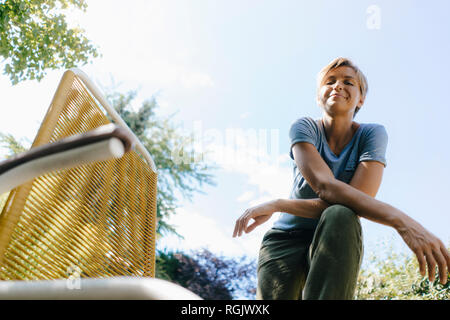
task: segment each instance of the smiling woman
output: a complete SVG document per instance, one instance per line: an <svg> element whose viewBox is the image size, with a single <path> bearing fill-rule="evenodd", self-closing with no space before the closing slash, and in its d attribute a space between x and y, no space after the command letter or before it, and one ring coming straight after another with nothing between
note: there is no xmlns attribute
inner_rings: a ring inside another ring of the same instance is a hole
<svg viewBox="0 0 450 320"><path fill-rule="evenodd" d="M328 86L332 86L337 80L337 76L340 76L342 81L348 86L344 88L350 88L354 98L359 90L361 100L356 106L353 116L354 118L364 102L366 96L368 92L368 83L366 78L359 68L353 64L349 59L339 58L333 61L320 71L317 78L317 86L318 90L317 95L317 101L318 105L324 105L324 101L322 101L321 96L322 90L327 90L328 87L323 86L324 82ZM340 96L339 92L334 91L331 95L335 94ZM342 97L348 99L349 95Z"/></svg>
<svg viewBox="0 0 450 320"><path fill-rule="evenodd" d="M322 118L315 120L309 117L302 117L293 123L289 132L291 143L290 157L294 162L294 181L290 199L276 199L248 209L236 222L233 236L241 236L243 232L247 233L268 220L274 212L281 212L280 218L264 236L259 254L257 298L262 299L349 299L353 298L362 257L362 233L359 216L395 228L412 251L416 254L422 275L427 264L430 281L434 281L436 264L438 265L441 284L446 284L450 255L442 241L404 213L388 204L374 199L380 186L386 161L387 134L383 125L372 123L357 123L353 121L356 113L363 106L367 90L367 82L363 74L349 59L337 58L320 71L318 79L317 102L324 112ZM250 219L255 220L249 226Z"/></svg>

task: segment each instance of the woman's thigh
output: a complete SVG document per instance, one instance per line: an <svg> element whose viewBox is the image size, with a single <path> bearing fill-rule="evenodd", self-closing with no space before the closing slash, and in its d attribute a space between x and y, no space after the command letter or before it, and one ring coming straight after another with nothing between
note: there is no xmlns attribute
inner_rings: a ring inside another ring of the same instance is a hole
<svg viewBox="0 0 450 320"><path fill-rule="evenodd" d="M308 264L307 259L309 247L313 236L313 232L308 230L302 230L291 232L275 229L271 229L265 235L261 245L258 262L258 276L257 299L272 300L296 300L302 298L302 292L308 270Z"/></svg>

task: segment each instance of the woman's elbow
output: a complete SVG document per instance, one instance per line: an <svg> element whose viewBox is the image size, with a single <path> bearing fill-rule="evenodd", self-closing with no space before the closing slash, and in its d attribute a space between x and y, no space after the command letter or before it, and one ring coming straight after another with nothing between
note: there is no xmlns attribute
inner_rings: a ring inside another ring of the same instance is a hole
<svg viewBox="0 0 450 320"><path fill-rule="evenodd" d="M336 197L336 180L334 177L332 178L323 179L316 182L316 189L314 190L320 199L329 203L332 204L336 203L336 201L338 197Z"/></svg>

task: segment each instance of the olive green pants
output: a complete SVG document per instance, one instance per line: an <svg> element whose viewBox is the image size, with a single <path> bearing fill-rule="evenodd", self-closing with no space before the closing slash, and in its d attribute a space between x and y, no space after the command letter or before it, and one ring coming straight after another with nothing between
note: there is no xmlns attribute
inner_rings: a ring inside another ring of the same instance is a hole
<svg viewBox="0 0 450 320"><path fill-rule="evenodd" d="M316 300L320 299L349 300L353 298L363 254L362 235L360 222L358 216L350 209L341 205L332 205L323 212L315 230L304 230L286 231L275 229L271 229L265 234L261 246L258 263L258 276L257 299L272 300L278 299L287 300Z"/></svg>

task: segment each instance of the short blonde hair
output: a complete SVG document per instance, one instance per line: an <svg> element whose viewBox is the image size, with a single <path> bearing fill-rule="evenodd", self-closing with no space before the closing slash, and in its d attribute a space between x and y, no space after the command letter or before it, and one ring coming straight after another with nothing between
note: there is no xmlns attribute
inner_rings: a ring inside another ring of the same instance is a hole
<svg viewBox="0 0 450 320"><path fill-rule="evenodd" d="M364 100L366 96L368 91L368 84L367 80L365 76L362 72L350 59L342 57L338 57L333 60L318 73L317 80L317 95L319 94L320 86L323 79L328 72L332 70L342 66L346 66L351 67L355 71L359 85L361 95ZM354 117L356 114L360 108L356 108L355 110Z"/></svg>

